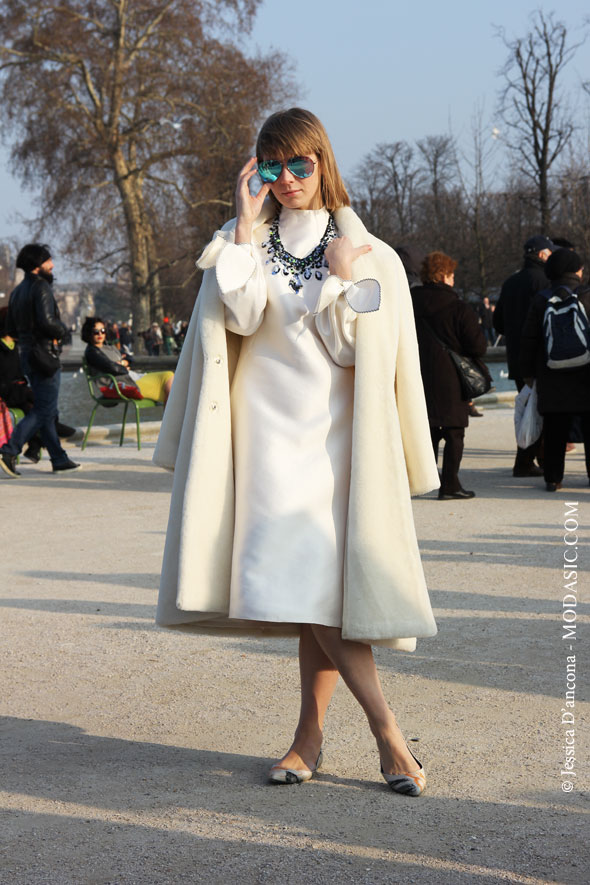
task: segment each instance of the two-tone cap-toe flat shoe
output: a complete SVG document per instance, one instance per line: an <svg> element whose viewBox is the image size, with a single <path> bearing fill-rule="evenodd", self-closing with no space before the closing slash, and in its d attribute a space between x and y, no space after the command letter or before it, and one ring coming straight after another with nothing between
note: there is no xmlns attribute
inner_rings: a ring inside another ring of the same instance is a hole
<svg viewBox="0 0 590 885"><path fill-rule="evenodd" d="M322 751L320 751L314 769L299 769L282 768L274 766L269 770L269 782L273 784L285 784L289 785L302 783L311 779L315 773L321 766L323 759Z"/></svg>
<svg viewBox="0 0 590 885"><path fill-rule="evenodd" d="M426 786L426 777L424 769L422 765L412 752L412 755L419 767L417 771L391 774L385 773L381 764L381 774L391 789L395 792L406 795L413 796L419 796L424 790Z"/></svg>

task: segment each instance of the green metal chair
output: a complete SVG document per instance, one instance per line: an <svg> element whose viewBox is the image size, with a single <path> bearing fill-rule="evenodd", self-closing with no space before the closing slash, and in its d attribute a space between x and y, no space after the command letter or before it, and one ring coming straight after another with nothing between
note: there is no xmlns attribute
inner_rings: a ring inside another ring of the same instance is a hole
<svg viewBox="0 0 590 885"><path fill-rule="evenodd" d="M10 414L11 414L13 425L14 426L23 418L25 413L21 409L14 407L7 407Z"/></svg>
<svg viewBox="0 0 590 885"><path fill-rule="evenodd" d="M123 403L124 409L119 445L123 446L126 423L127 411L130 403L135 409L137 443L138 451L141 447L140 410L148 408L153 408L161 404L150 398L136 399L127 397L122 393L116 376L102 372L93 375L87 363L83 360L83 369L88 385L90 395L95 404L92 411L87 429L82 442L81 449L84 450L87 444L88 437L93 424L98 407L113 408ZM100 392L101 380L104 387L104 379L109 379L117 393L117 398L105 397Z"/></svg>

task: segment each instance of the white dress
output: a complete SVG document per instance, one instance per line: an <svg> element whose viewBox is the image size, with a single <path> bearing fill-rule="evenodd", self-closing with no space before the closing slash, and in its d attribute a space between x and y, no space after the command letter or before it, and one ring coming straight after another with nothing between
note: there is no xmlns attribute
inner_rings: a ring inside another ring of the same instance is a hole
<svg viewBox="0 0 590 885"><path fill-rule="evenodd" d="M356 312L379 309L379 284L371 280L353 284L328 275L327 265L311 275L297 292L289 284L292 277L269 254L267 237L260 245L226 245L217 262L216 273L228 329L245 336L231 390L236 503L229 618L269 622L312 623L340 627L342 623L343 573L351 456ZM304 258L320 243L329 219L327 210L291 210L282 208L278 230L283 247L294 256Z"/></svg>

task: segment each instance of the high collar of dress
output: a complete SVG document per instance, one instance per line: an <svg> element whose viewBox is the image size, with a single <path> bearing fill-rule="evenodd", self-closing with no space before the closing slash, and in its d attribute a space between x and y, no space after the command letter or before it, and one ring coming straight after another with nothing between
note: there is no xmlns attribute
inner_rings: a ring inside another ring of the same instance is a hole
<svg viewBox="0 0 590 885"><path fill-rule="evenodd" d="M329 213L325 208L309 210L290 209L282 206L279 219L279 232L284 248L293 255L300 258L305 257L317 246L325 232L329 219Z"/></svg>

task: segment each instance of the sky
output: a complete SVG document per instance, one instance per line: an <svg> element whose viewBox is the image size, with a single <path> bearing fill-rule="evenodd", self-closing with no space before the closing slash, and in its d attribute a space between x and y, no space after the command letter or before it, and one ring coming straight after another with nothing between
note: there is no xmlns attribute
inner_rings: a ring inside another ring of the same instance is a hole
<svg viewBox="0 0 590 885"><path fill-rule="evenodd" d="M411 141L427 136L452 133L463 146L469 141L471 122L477 104L483 107L491 139L492 126L502 127L494 114L501 82L498 74L506 59L506 49L495 34L495 26L504 27L507 37L522 36L530 29L530 14L537 6L525 0L494 0L493 5L455 0L399 3L388 0L301 0L287 3L282 0L263 0L252 35L243 40L240 47L249 54L274 48L288 54L295 64L296 80L301 92L297 103L317 113L329 132L340 167L346 178L360 163L364 155L380 142ZM18 219L33 216L35 195L24 191L8 171L8 149L0 148L0 239L26 241L31 229ZM590 41L578 51L565 76L572 105L588 117L588 100L581 94L580 81L590 80ZM589 13L588 0L569 0L556 15L566 23L574 40L581 34ZM50 224L43 233L43 240L52 242ZM540 5L547 13L553 7Z"/></svg>

